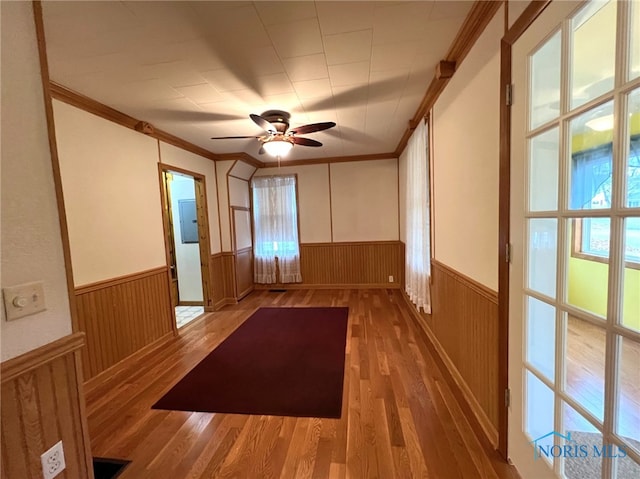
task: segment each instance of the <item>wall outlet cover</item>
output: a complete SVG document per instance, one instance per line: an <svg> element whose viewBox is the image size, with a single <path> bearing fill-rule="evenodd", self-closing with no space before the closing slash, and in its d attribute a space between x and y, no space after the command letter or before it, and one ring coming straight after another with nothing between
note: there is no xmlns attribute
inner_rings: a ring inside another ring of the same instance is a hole
<svg viewBox="0 0 640 479"><path fill-rule="evenodd" d="M44 479L52 479L59 475L66 467L62 441L61 440L40 456L41 460Z"/></svg>

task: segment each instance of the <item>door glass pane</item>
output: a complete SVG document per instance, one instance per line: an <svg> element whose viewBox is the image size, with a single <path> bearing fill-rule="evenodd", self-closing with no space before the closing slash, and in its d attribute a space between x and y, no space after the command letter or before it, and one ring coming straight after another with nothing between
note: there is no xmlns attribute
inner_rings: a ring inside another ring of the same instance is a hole
<svg viewBox="0 0 640 479"><path fill-rule="evenodd" d="M559 30L536 52L532 55L531 62L530 121L530 129L534 129L543 124L558 117L560 109L560 82L561 36Z"/></svg>
<svg viewBox="0 0 640 479"><path fill-rule="evenodd" d="M569 242L566 267L567 271L566 281L567 287L567 303L573 306L605 318L607 313L609 264L610 218L575 218L570 220L567 237Z"/></svg>
<svg viewBox="0 0 640 479"><path fill-rule="evenodd" d="M555 299L556 293L556 270L557 248L557 219L530 219L528 222L528 277L527 286L531 289L537 291L550 297Z"/></svg>
<svg viewBox="0 0 640 479"><path fill-rule="evenodd" d="M569 205L570 209L598 209L611 207L613 120L613 102L608 102L584 113L573 119L570 124L571 139L570 186L570 192Z"/></svg>
<svg viewBox="0 0 640 479"><path fill-rule="evenodd" d="M631 217L626 219L624 224L625 262L623 290L623 307L622 324L626 327L640 332L640 217Z"/></svg>
<svg viewBox="0 0 640 479"><path fill-rule="evenodd" d="M558 202L558 169L559 147L559 132L557 127L530 139L529 171L529 207L530 211L553 211L557 210Z"/></svg>
<svg viewBox="0 0 640 479"><path fill-rule="evenodd" d="M619 380L618 409L616 431L623 440L640 452L640 343L627 338L622 338L618 382Z"/></svg>
<svg viewBox="0 0 640 479"><path fill-rule="evenodd" d="M569 479L601 479L602 467L602 459L598 457L594 457L594 447L598 447L598 451L602 451L602 433L583 416L565 402L562 403L563 422L562 433L567 439L560 442L570 446L571 454L564 454L564 464L563 468L565 477ZM577 457L569 457L571 455Z"/></svg>
<svg viewBox="0 0 640 479"><path fill-rule="evenodd" d="M592 1L575 16L572 22L572 29L573 51L571 69L571 109L575 108L611 90L614 85L616 24L616 0L604 1Z"/></svg>
<svg viewBox="0 0 640 479"><path fill-rule="evenodd" d="M605 330L588 322L569 316L567 320L566 338L565 389L568 395L602 422L604 415L604 385L605 363Z"/></svg>
<svg viewBox="0 0 640 479"><path fill-rule="evenodd" d="M640 464L637 463L627 455L628 456L622 457L617 457L614 461L615 470L618 472L612 476L615 479L625 479L629 478L634 479L640 477ZM618 454L618 456L622 456L622 454Z"/></svg>
<svg viewBox="0 0 640 479"><path fill-rule="evenodd" d="M630 3L631 5L631 19L630 50L629 79L637 78L640 74L640 3L635 1Z"/></svg>
<svg viewBox="0 0 640 479"><path fill-rule="evenodd" d="M555 354L555 317L556 311L554 307L532 297L528 297L527 318L527 332L526 355L527 361L535 367L551 381L554 382Z"/></svg>
<svg viewBox="0 0 640 479"><path fill-rule="evenodd" d="M626 166L627 164L626 187L626 206L636 208L640 207L640 89L636 89L628 95L628 107L629 123L628 127L629 139L629 148L626 152L627 157Z"/></svg>
<svg viewBox="0 0 640 479"><path fill-rule="evenodd" d="M532 372L526 371L526 418L525 431L534 443L536 458L542 457L551 462L552 456L544 453L545 449L547 452L553 445L553 435L549 435L554 429L554 392L531 373Z"/></svg>

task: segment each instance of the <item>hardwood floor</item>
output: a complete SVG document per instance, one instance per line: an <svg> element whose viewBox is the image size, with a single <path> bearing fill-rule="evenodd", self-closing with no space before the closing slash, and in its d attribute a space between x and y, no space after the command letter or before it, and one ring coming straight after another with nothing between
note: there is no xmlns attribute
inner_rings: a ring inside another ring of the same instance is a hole
<svg viewBox="0 0 640 479"><path fill-rule="evenodd" d="M382 478L483 479L519 477L513 468L502 461L488 443L476 437L410 317L399 290L296 290L284 293L254 292L238 304L207 316L180 330L180 336L139 358L118 365L111 376L96 384L86 393L93 456L122 458L133 461L119 479L244 478ZM152 410L151 405L222 341L260 306L349 306L349 318L342 419L328 419L200 413Z"/></svg>
<svg viewBox="0 0 640 479"><path fill-rule="evenodd" d="M606 337L604 329L574 317L569 317L567 326L566 389L567 393L597 418L602 418L604 410L605 343ZM638 368L640 361L640 344L625 338L622 342L618 371L619 396L617 432L624 440L640 441L640 374ZM579 430L584 419L580 419L576 424L569 422L565 425L568 429Z"/></svg>

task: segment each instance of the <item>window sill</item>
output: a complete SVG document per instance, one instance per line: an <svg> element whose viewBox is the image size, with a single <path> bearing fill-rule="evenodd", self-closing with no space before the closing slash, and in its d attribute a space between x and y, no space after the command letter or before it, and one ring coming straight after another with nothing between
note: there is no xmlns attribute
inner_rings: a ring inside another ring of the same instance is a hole
<svg viewBox="0 0 640 479"><path fill-rule="evenodd" d="M571 257L579 259L601 263L609 265L609 258L599 256L577 251L571 251ZM640 270L640 263L636 262L629 261L625 261L625 269L631 269Z"/></svg>

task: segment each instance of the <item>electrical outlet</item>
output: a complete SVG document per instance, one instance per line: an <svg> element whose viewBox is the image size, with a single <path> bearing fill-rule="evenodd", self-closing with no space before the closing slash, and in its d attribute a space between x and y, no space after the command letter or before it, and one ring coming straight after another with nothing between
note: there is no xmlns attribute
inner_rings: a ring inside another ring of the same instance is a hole
<svg viewBox="0 0 640 479"><path fill-rule="evenodd" d="M43 470L43 475L44 479L52 479L59 475L66 467L62 442L61 440L40 456Z"/></svg>
<svg viewBox="0 0 640 479"><path fill-rule="evenodd" d="M394 277L391 275L389 275L389 283L393 283L394 281Z"/></svg>

